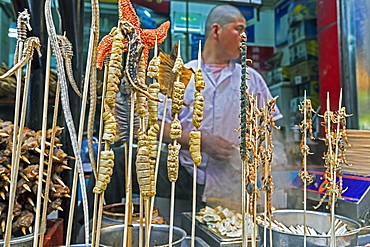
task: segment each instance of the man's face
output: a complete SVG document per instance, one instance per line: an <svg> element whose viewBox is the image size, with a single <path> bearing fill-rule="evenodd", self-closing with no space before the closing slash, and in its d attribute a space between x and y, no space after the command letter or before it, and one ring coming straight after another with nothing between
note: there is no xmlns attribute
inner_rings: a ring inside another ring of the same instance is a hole
<svg viewBox="0 0 370 247"><path fill-rule="evenodd" d="M239 50L240 40L240 34L245 31L246 26L246 22L244 18L245 17L239 16L235 21L226 25L222 28L220 28L219 35L219 41L220 49L222 49L225 53L225 58L228 60L232 60L238 58L240 54L240 48Z"/></svg>

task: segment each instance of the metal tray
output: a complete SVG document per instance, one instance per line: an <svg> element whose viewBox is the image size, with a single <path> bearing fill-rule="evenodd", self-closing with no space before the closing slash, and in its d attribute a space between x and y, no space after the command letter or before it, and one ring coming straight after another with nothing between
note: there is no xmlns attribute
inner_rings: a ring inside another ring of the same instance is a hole
<svg viewBox="0 0 370 247"><path fill-rule="evenodd" d="M205 225L200 223L201 222L196 221L195 225L196 229L196 236L200 237L202 239L208 244L211 246L241 246L242 242L242 238L241 237L237 238L234 238L220 235L215 232L211 230ZM191 212L183 212L182 214L182 218L181 223L182 227L190 236L191 232L191 220L192 222Z"/></svg>

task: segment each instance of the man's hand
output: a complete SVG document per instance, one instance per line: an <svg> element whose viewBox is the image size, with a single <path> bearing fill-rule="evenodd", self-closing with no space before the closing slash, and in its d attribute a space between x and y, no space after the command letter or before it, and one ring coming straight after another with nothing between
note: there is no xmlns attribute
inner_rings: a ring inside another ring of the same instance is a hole
<svg viewBox="0 0 370 247"><path fill-rule="evenodd" d="M208 136L202 135L201 144L201 148L203 153L204 152L211 156L213 158L219 160L227 160L231 159L234 152L233 143L230 142L223 138L219 136Z"/></svg>

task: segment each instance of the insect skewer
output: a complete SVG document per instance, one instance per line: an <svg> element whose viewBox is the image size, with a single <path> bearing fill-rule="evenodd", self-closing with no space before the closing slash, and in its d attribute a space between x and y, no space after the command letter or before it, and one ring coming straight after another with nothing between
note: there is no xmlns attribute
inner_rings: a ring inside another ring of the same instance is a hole
<svg viewBox="0 0 370 247"><path fill-rule="evenodd" d="M246 176L248 176L247 171L248 173L248 169L246 169L246 162L244 158L242 161L242 238L243 244L242 242L242 247L246 247L247 245L247 235L246 230L247 232L246 219L246 212L247 212L246 207L246 203L248 204L245 199L249 197L247 196L246 195L246 189L245 191L246 185Z"/></svg>
<svg viewBox="0 0 370 247"><path fill-rule="evenodd" d="M257 176L255 176L254 186L253 197L253 221L252 240L252 247L255 247L256 245L257 223L256 225L257 207L257 199L258 201L257 194L257 189L258 191L257 182ZM255 173L257 173L258 167L258 160L256 159L254 159L253 163ZM255 152L257 152L257 135L255 135L254 143L255 147ZM252 127L255 129L257 128L257 121L253 121L254 125L256 125ZM257 105L257 98L255 104ZM251 108L254 109L254 107Z"/></svg>
<svg viewBox="0 0 370 247"><path fill-rule="evenodd" d="M336 195L333 190L332 195L331 214L331 230L332 228L331 235L331 246L333 247L337 246L336 245L335 229L335 220L335 209ZM335 144L335 151L334 164L339 167L338 156L338 148L341 135L340 132L340 121L338 121L337 126ZM336 186L336 175L337 177L336 170L338 168L334 167L336 168L332 168L332 177L333 185ZM339 108L337 109L341 109L342 93L342 88L340 92L339 103ZM329 101L328 104L328 110L329 108ZM329 95L328 93L328 97L329 99Z"/></svg>
<svg viewBox="0 0 370 247"><path fill-rule="evenodd" d="M331 140L332 141L331 137L329 136L328 135L331 135L331 127L330 129L331 123L331 119L329 118L329 114L327 114L327 136L329 150L327 151L331 154L330 155L333 153ZM331 194L332 204L330 220L331 224L331 229L334 229L334 211L335 209L333 207L335 203L335 194ZM332 164L332 162L330 162L330 173L332 186L336 186L336 173L334 168ZM332 230L330 244L331 247L335 247L336 245L335 231ZM329 93L327 93L327 112L329 113L330 111L330 106Z"/></svg>
<svg viewBox="0 0 370 247"><path fill-rule="evenodd" d="M127 177L126 186L126 195L130 194L132 191L132 167L133 145L134 119L135 99L134 101L136 94L132 89L130 98L131 98L130 118L129 131L128 155ZM125 207L125 223L123 239L123 247L127 247L131 245L128 245L129 235L131 232L128 228L129 214L131 211L132 207L129 206L132 206L131 200L130 202L126 202Z"/></svg>
<svg viewBox="0 0 370 247"><path fill-rule="evenodd" d="M306 220L307 202L307 153L304 153L303 159L304 173L305 178L303 179L303 183L304 191L303 189L304 195L304 202L303 200L304 208L304 247L306 247L307 243L306 244L307 238L307 234L306 225L307 227ZM307 132L307 128L304 128L303 139L304 144L303 142L304 147L306 147ZM304 110L304 120L303 118L304 124L306 124L307 116L307 107L305 107ZM306 102L306 90L304 93L304 99Z"/></svg>
<svg viewBox="0 0 370 247"><path fill-rule="evenodd" d="M167 93L165 97L164 104L162 122L160 129L160 132L158 144L158 149L156 161L155 170L155 187L157 183L157 179L159 170L160 158L162 146L164 131L165 119L167 108L168 101L168 97ZM151 198L150 213L152 217L154 205L155 195ZM151 227L151 221L149 227L149 231L148 233L150 237Z"/></svg>
<svg viewBox="0 0 370 247"><path fill-rule="evenodd" d="M174 215L175 197L175 192L176 182L171 182L171 190L170 207L170 218L169 235L169 247L171 247L172 246L173 234L174 219ZM174 140L174 146L176 146L177 142L177 140ZM176 117L177 119L177 115L176 113Z"/></svg>
<svg viewBox="0 0 370 247"><path fill-rule="evenodd" d="M92 247L97 246L99 246L101 218L99 216L100 208L102 207L101 198L103 198L104 200L104 193L100 194L100 199L98 195L94 193L94 207L93 212L92 233ZM95 180L99 179L98 178L98 172L100 165L100 151L102 147L103 125L103 121L104 103L101 105L100 112L99 127L98 150L96 166L96 173ZM101 101L105 103L106 88L107 84L108 72L108 64L107 62L104 71L103 85L102 92L102 97ZM97 216L98 214L98 219L96 218ZM108 145L108 143L105 144Z"/></svg>

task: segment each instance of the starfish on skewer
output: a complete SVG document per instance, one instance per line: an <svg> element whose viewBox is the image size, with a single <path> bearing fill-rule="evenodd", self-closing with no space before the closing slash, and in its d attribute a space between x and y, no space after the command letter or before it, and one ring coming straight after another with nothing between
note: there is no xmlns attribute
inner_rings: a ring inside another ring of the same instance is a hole
<svg viewBox="0 0 370 247"><path fill-rule="evenodd" d="M139 37L140 37L140 41L144 46L143 52L145 61L148 61L148 57L149 49L155 48L156 37L157 39L157 45L161 44L165 39L167 35L167 32L170 26L169 20L163 23L156 29L142 29L140 21L130 1L131 0L119 0L119 16L120 20L127 21L133 25L136 32ZM109 34L103 37L98 47L97 67L100 69L102 68L104 59L111 51L112 47L112 36ZM128 41L124 39L124 43L127 51Z"/></svg>

